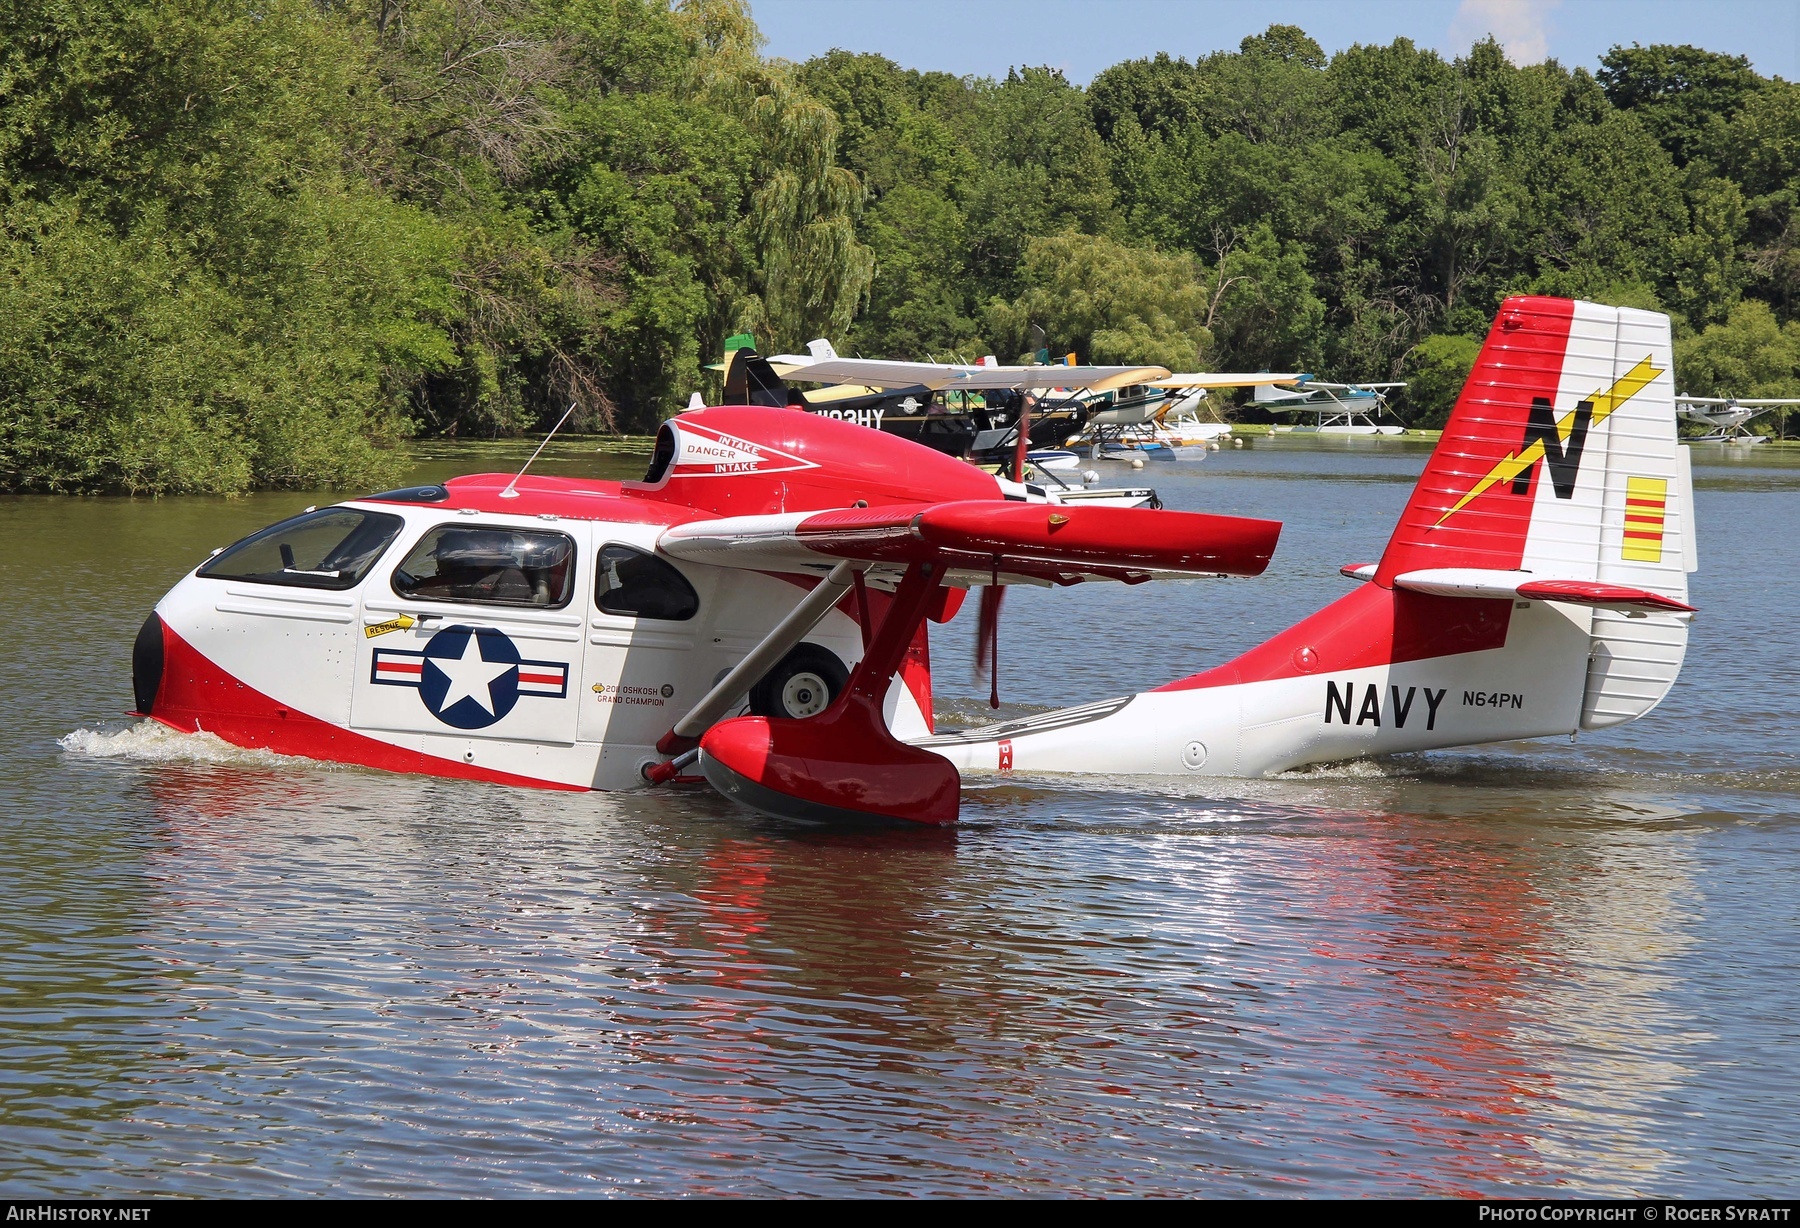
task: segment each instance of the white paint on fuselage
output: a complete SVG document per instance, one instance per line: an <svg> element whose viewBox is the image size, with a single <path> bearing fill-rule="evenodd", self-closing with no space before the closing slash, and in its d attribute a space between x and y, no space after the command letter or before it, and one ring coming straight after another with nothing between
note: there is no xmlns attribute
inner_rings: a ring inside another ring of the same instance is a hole
<svg viewBox="0 0 1800 1228"><path fill-rule="evenodd" d="M224 672L291 709L375 740L444 760L564 785L610 789L640 787L642 766L663 761L654 743L795 605L804 589L786 580L756 572L666 559L692 582L701 600L697 617L679 622L621 617L601 612L594 603L594 563L599 547L616 542L654 553L663 525L460 514L429 506L361 505L405 520L407 525L356 589L333 592L198 577L190 572L156 607L167 626ZM393 570L427 531L443 523L568 533L578 544L573 597L563 610L545 610L401 598L390 585ZM374 654L381 648L418 652L440 628L458 624L497 628L515 643L523 657L569 667L565 696L522 696L511 712L485 729L460 731L431 716L416 688L370 685ZM857 622L835 609L807 637L853 668L863 653ZM885 699L889 727L902 739L926 735L927 723L909 689L896 677ZM430 616L428 622L371 636L364 630L402 615Z"/></svg>
<svg viewBox="0 0 1800 1228"><path fill-rule="evenodd" d="M1261 776L1308 764L1572 732L1579 722L1589 653L1589 610L1555 603L1530 602L1513 609L1506 647L1353 670L1324 671L1292 678L1140 694L1108 716L1044 730L991 734L983 730L921 740L966 773L998 772L1005 754L1014 772ZM1054 726L1055 713L1036 719Z"/></svg>

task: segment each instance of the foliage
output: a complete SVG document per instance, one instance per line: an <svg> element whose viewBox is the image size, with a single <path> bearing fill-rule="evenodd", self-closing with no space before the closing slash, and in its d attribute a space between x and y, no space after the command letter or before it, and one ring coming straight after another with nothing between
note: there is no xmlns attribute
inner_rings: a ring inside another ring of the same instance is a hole
<svg viewBox="0 0 1800 1228"><path fill-rule="evenodd" d="M1598 78L1611 102L1622 111L1630 111L1640 118L1680 166L1705 153L1715 129L1764 86L1744 56L1728 56L1689 46L1654 45L1646 48L1634 43L1630 48L1615 46L1603 58Z"/></svg>
<svg viewBox="0 0 1800 1228"><path fill-rule="evenodd" d="M1404 369L1407 381L1404 398L1410 424L1416 428L1441 428L1447 420L1465 381L1479 354L1481 343L1473 338L1456 334L1440 334L1425 338L1407 356Z"/></svg>
<svg viewBox="0 0 1800 1228"><path fill-rule="evenodd" d="M1107 238L1071 232L1032 239L1021 267L1027 290L1011 304L996 299L987 313L998 348L1028 363L1040 347L1057 354L1073 352L1098 363L1161 365L1179 371L1195 370L1212 338L1206 324L1212 299L1193 257L1131 248Z"/></svg>
<svg viewBox="0 0 1800 1228"><path fill-rule="evenodd" d="M1676 316L1682 391L1747 394L1796 387L1800 306L1800 86L1759 77L1742 58L1675 46L1614 47L1597 69L1513 65L1491 38L1450 59L1404 39L1327 54L1300 28L1281 24L1194 62L1165 54L1109 67L1084 90L1047 67L972 79L910 70L881 56L835 51L797 66L767 59L745 0L43 0L0 8L0 484L11 490L227 490L379 481L388 443L409 433L510 435L542 428L575 401L581 424L644 430L714 378L704 366L736 330L778 350L828 335L845 351L907 359L1074 349L1083 359L1312 371L1339 380L1405 378L1415 420L1442 415L1499 299L1525 290L1664 309Z"/></svg>
<svg viewBox="0 0 1800 1228"><path fill-rule="evenodd" d="M1676 343L1676 370L1684 392L1700 396L1784 397L1800 396L1800 321L1779 322L1767 304L1747 299L1734 308L1727 319Z"/></svg>

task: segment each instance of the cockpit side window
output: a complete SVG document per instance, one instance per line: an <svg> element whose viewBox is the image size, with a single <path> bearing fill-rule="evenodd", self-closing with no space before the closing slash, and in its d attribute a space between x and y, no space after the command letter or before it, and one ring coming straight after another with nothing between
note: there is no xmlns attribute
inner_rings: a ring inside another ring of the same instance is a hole
<svg viewBox="0 0 1800 1228"><path fill-rule="evenodd" d="M617 543L604 546L599 552L595 598L597 607L606 614L672 621L683 621L693 618L699 609L699 597L692 585L675 567L649 553Z"/></svg>
<svg viewBox="0 0 1800 1228"><path fill-rule="evenodd" d="M450 524L428 531L392 575L394 593L410 599L559 609L568 603L573 593L575 543L562 533L509 528Z"/></svg>
<svg viewBox="0 0 1800 1228"><path fill-rule="evenodd" d="M401 516L336 506L302 514L258 532L225 549L197 570L202 577L320 589L343 590L356 587L405 526Z"/></svg>

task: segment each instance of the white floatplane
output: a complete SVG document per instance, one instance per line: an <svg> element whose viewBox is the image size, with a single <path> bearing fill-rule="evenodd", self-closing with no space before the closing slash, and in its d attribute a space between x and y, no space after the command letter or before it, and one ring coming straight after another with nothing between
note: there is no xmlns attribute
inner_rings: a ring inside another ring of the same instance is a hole
<svg viewBox="0 0 1800 1228"><path fill-rule="evenodd" d="M1278 413L1301 412L1314 414L1313 423L1274 428L1279 431L1295 433L1345 435L1399 435L1405 432L1399 424L1378 422L1379 415L1388 411L1387 391L1406 386L1402 381L1353 385L1322 382L1305 377L1291 387L1259 386L1253 395L1254 402Z"/></svg>
<svg viewBox="0 0 1800 1228"><path fill-rule="evenodd" d="M1767 442L1767 437L1749 431L1748 423L1753 419L1774 409L1800 405L1800 399L1752 399L1680 396L1676 400L1677 413L1683 418L1713 428L1706 433L1687 442L1700 444L1717 443L1744 446L1758 445Z"/></svg>
<svg viewBox="0 0 1800 1228"><path fill-rule="evenodd" d="M1093 459L1130 459L1134 456L1157 460L1172 460L1187 455L1185 448L1196 449L1191 455L1202 459L1206 448L1230 434L1230 423L1201 421L1197 412L1211 391L1244 387L1261 388L1289 385L1306 378L1302 373L1174 373L1150 381L1135 395L1121 396L1109 405L1088 410L1082 432L1065 443L1068 448L1085 452Z"/></svg>
<svg viewBox="0 0 1800 1228"><path fill-rule="evenodd" d="M1676 680L1688 635L1687 574L1696 567L1688 454L1677 442L1668 318L1658 314L1540 297L1505 302L1444 432L1378 561L1343 568L1355 590L1239 657L1144 693L970 730L934 731L928 623L949 620L973 585L996 617L1000 587L1262 572L1281 528L1273 521L1162 510L1071 505L892 436L776 406L693 409L664 424L641 482L480 474L308 510L212 554L160 600L133 647L137 709L165 725L283 754L516 785L618 790L701 776L724 795L777 816L953 823L964 773L1261 775L1312 763L1600 729L1647 714ZM1193 587L1161 594L1182 606L1207 599Z"/></svg>

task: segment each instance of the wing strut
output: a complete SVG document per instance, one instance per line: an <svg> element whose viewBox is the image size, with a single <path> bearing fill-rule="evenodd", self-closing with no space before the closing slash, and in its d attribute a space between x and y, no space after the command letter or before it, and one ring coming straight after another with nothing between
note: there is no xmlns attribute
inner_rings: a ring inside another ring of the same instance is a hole
<svg viewBox="0 0 1800 1228"><path fill-rule="evenodd" d="M765 813L803 821L903 820L940 826L955 822L959 807L960 774L945 757L898 741L887 728L881 707L889 685L920 625L940 599L945 567L940 561L912 562L867 650L840 696L824 713L801 720L747 716L722 721L707 730L701 742L700 767L709 782L725 796Z"/></svg>
<svg viewBox="0 0 1800 1228"><path fill-rule="evenodd" d="M699 738L742 700L743 696L823 619L853 585L860 587L860 569L848 561L841 561L777 626L658 741L657 750L666 755L676 755L697 746Z"/></svg>

